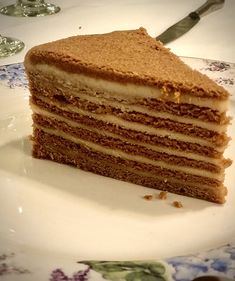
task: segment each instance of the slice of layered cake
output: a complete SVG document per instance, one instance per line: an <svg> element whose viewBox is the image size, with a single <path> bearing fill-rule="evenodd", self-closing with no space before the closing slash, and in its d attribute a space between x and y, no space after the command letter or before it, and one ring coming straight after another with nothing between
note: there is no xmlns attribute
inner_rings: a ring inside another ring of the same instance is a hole
<svg viewBox="0 0 235 281"><path fill-rule="evenodd" d="M223 204L227 191L223 184L225 168L229 166L232 161L224 159L223 154L229 140L225 132L230 119L226 115L229 94L207 77L191 69L167 49L148 35L144 28L130 31L118 31L106 34L77 36L37 46L31 49L26 56L25 64L31 95L31 105L33 113L33 156L72 165L91 172L144 186L203 199Z"/></svg>

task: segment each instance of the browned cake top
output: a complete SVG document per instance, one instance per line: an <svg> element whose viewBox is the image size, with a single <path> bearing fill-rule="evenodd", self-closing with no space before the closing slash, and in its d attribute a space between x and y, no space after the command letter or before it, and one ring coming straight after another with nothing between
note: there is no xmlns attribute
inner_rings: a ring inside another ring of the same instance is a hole
<svg viewBox="0 0 235 281"><path fill-rule="evenodd" d="M105 34L95 35L84 35L76 36L37 46L31 49L26 56L25 61L26 69L28 59L32 64L41 63L45 63L54 65L66 71L76 73L81 73L89 76L101 78L113 81L126 82L157 87L167 92L174 92L187 93L195 96L206 97L211 97L219 99L225 99L229 96L226 91L211 80L206 76L192 69L182 62L177 56L172 53L160 43L148 35L143 27L137 30L125 31L117 31Z"/></svg>

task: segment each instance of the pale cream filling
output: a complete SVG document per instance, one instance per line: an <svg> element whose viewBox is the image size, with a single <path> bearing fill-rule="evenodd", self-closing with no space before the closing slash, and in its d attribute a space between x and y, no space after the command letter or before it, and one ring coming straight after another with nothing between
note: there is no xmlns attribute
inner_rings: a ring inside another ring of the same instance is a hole
<svg viewBox="0 0 235 281"><path fill-rule="evenodd" d="M124 120L111 114L97 114L80 109L72 105L65 105L61 106L61 104L55 101L52 102L50 99L44 97L40 97L41 100L62 110L65 110L71 112L77 113L81 115L91 117L97 120L98 120L120 126L129 130L133 130L148 134L155 135L163 137L167 137L170 139L174 140L187 142L191 143L195 143L200 145L207 146L215 148L214 144L206 140L196 137L187 136L187 135L180 133L172 132L166 129L157 129L146 125L140 124L136 122L132 122ZM223 147L218 148L217 146L216 150L219 151L223 151Z"/></svg>
<svg viewBox="0 0 235 281"><path fill-rule="evenodd" d="M118 149L107 148L89 141L85 141L81 139L77 138L76 138L61 131L56 130L54 129L50 129L42 127L42 126L37 125L35 126L49 134L55 135L63 138L73 142L77 144L81 144L88 148L98 152L106 154L111 156L118 157L124 159L154 166L172 170L187 173L193 175L215 179L222 181L224 180L224 173L218 173L218 174L195 168L189 167L183 167L175 165L171 165L160 160L159 161L155 160L151 160L145 157L135 155L131 155L124 152Z"/></svg>
<svg viewBox="0 0 235 281"><path fill-rule="evenodd" d="M64 117L47 111L42 109L37 106L32 104L31 106L34 112L40 115L50 118L52 118L58 121L64 122L69 126L75 128L79 128L92 131L105 136L110 137L117 138L130 143L133 144L140 145L148 149L150 149L157 152L165 153L176 156L183 157L190 159L192 159L198 161L202 161L214 164L220 167L222 167L221 159L216 159L200 155L194 153L186 152L188 153L178 151L173 149L163 148L162 148L158 146L148 144L141 142L131 140L115 134L111 133L107 131L101 131L97 129L83 125L74 121L68 119Z"/></svg>
<svg viewBox="0 0 235 281"><path fill-rule="evenodd" d="M82 74L68 73L54 66L45 64L32 64L27 61L27 66L28 70L37 71L35 70L41 71L44 75L51 76L52 79L60 79L62 84L70 85L74 85L79 88L83 85L94 89L98 91L105 91L110 93L110 96L120 96L127 98L127 99L139 97L144 98L152 98L159 99L163 98L171 101L192 104L199 106L205 106L214 110L217 110L221 112L225 112L228 108L228 100L218 100L211 98L204 98L187 95L181 95L177 92L173 95L171 94L167 96L163 93L157 88L146 86L138 85L130 83L120 83L97 78L90 77Z"/></svg>

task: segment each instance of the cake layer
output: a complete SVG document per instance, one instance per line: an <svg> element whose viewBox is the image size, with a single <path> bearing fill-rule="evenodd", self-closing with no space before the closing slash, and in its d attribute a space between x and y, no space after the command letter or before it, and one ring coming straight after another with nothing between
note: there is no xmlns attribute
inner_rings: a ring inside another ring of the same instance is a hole
<svg viewBox="0 0 235 281"><path fill-rule="evenodd" d="M223 175L219 175L220 179L217 179L212 177L208 177L209 173L205 171L205 173L200 175L196 175L181 171L179 167L177 170L158 166L156 162L147 160L142 157L130 155L121 151L110 149L105 148L71 136L68 136L62 132L58 132L44 128L40 129L36 127L34 130L33 140L49 148L58 149L60 144L64 149L65 147L68 154L74 154L78 150L83 149L84 153L88 153L92 158L97 160L97 162L106 160L121 166L125 167L129 167L133 168L136 172L140 171L144 172L149 173L157 177L163 177L167 179L167 180L171 179L183 181L187 181L192 184L199 183L203 185L214 186L215 188L221 185L221 181L223 180Z"/></svg>
<svg viewBox="0 0 235 281"><path fill-rule="evenodd" d="M51 108L55 106L63 110L86 115L93 117L93 118L102 120L107 119L107 123L111 118L111 122L115 121L114 116L122 125L123 121L129 121L125 122L131 126L133 126L130 122L132 122L148 126L148 127L158 129L159 134L163 130L168 130L170 135L172 131L173 132L183 134L186 136L194 137L206 140L214 144L219 146L223 146L227 144L229 140L225 133L220 133L187 123L179 122L178 123L172 115L172 119L160 117L154 117L146 113L142 113L135 111L127 111L114 107L101 104L98 104L82 100L80 100L75 103L68 98L68 102L60 96L58 96L52 100L42 95L38 95L34 96L32 103L38 104L42 102L47 105L47 108ZM195 138L195 142L197 141Z"/></svg>
<svg viewBox="0 0 235 281"><path fill-rule="evenodd" d="M172 171L170 174L163 170L161 170L156 173L146 168L146 166L116 157L108 157L101 153L95 152L85 146L76 144L57 136L48 134L35 128L34 135L33 156L39 158L51 159L51 160L73 165L85 170L97 173L103 175L123 180L153 188L165 190L183 195L186 194L193 197L202 198L213 202L222 203L227 192L226 188L218 182L212 181L202 177L191 177L182 173L177 172L174 176ZM198 188L191 188L195 185ZM97 165L97 161L99 161L99 165Z"/></svg>
<svg viewBox="0 0 235 281"><path fill-rule="evenodd" d="M57 107L53 107L53 109L43 109L42 104L39 105L31 104L33 111L34 112L41 115L46 116L52 117L58 120L64 121L72 126L85 126L90 129L94 128L102 131L108 133L114 134L118 136L137 141L151 145L172 149L195 154L200 156L209 157L221 159L223 151L220 151L219 148L215 148L187 142L175 140L168 137L165 137L143 133L137 130L131 130L121 126L118 126L114 124L110 124L101 120L97 120L91 117L82 115L76 113L72 113L62 110L58 109Z"/></svg>
<svg viewBox="0 0 235 281"><path fill-rule="evenodd" d="M57 89L62 92L69 88L70 94L76 96L79 92L87 95L103 97L110 100L125 101L143 100L145 99L157 101L171 102L173 103L180 104L193 105L197 107L207 107L208 110L218 111L217 114L225 112L228 108L228 100L219 100L212 98L188 96L185 93L182 97L178 91L171 93L166 93L156 87L141 86L139 85L128 83L123 84L98 78L94 78L76 73L67 73L52 65L38 64L35 65L28 61L25 62L27 69L27 73L30 79L30 86L33 88L42 87L49 84L49 88L54 85L56 90Z"/></svg>
<svg viewBox="0 0 235 281"><path fill-rule="evenodd" d="M58 84L40 83L36 82L31 84L31 93L38 98L46 97L54 101L59 101L80 107L82 106L93 112L96 109L100 111L101 107L106 112L111 112L111 108L124 112L128 112L135 111L152 117L159 118L172 119L178 122L194 125L206 129L215 131L219 133L226 132L227 125L231 118L226 117L225 113L219 113L219 112L206 107L200 107L192 105L170 102L154 99L132 99L127 100L123 99L119 100L111 97L107 97L102 94L91 95L89 90L79 89L75 92L72 91L70 87L58 86Z"/></svg>
<svg viewBox="0 0 235 281"><path fill-rule="evenodd" d="M78 115L80 115L107 123L108 125L112 124L118 126L131 130L133 130L162 137L166 137L180 141L188 142L211 147L215 147L219 151L223 151L226 147L228 143L229 139L225 134L218 134L214 133L214 136L211 136L210 133L203 129L198 128L198 136L195 132L194 126L191 125L175 123L175 129L173 123L171 127L169 126L170 120L166 120L165 123L168 123L165 128L164 124L158 123L155 127L151 117L144 117L140 123L140 119L134 119L135 115L131 118L135 120L133 123L133 120L129 121L125 120L119 116L114 116L116 115L111 113L107 114L97 114L92 112L77 108L71 105L64 105L63 103L55 101L53 103L44 98L39 98L35 96L31 98L31 103L34 104L51 112L63 116L70 116L71 119L73 119ZM207 138L199 133L203 131L210 135ZM157 123L159 119L155 119ZM64 113L61 115L62 111ZM148 120L145 122L146 118Z"/></svg>
<svg viewBox="0 0 235 281"><path fill-rule="evenodd" d="M29 68L29 64L47 64L55 66L63 71L68 72L68 76L75 73L87 75L94 78L99 78L110 81L125 83L130 83L152 87L160 89L163 93L167 93L173 95L178 91L182 97L188 95L204 99L209 98L215 99L223 101L227 99L228 93L206 76L192 69L182 62L177 56L173 54L159 42L149 36L145 29L141 28L137 30L125 31L118 31L105 34L88 35L76 36L41 45L33 48L27 54L25 60L26 67Z"/></svg>
<svg viewBox="0 0 235 281"><path fill-rule="evenodd" d="M162 155L168 155L168 157L177 157L185 159L192 160L197 163L200 163L200 165L204 162L210 165L213 172L215 170L227 167L231 161L223 158L223 157L218 159L187 152L182 152L170 147L169 148L152 145L139 141L140 140L129 139L119 135L105 131L101 131L101 130L77 123L66 118L59 116L46 112L46 114L39 114L35 113L32 115L34 123L40 125L45 126L47 129L50 126L57 128L61 127L61 131L65 130L75 134L79 133L80 131L82 136L84 132L89 132L89 136L91 134L97 137L97 135L105 139L116 139L120 141L124 144L130 144L138 147L140 146L149 151L153 151L154 153L158 153ZM62 129L61 125L62 123L64 127Z"/></svg>
<svg viewBox="0 0 235 281"><path fill-rule="evenodd" d="M164 169L167 169L168 172L182 172L186 174L190 177L191 176L195 176L204 177L208 179L214 179L217 181L224 181L224 171L219 173L215 173L200 169L178 165L176 165L159 160L154 160L138 155L129 152L125 152L122 150L117 148L115 149L86 140L81 139L83 138L78 138L63 132L52 129L49 129L42 127L35 126L35 128L39 129L49 134L56 136L62 137L62 138L74 143L83 145L88 148L95 151L100 152L108 157L119 157L125 160L130 161L135 161L137 166L137 163L141 165L146 165L146 169L152 170L152 172L156 171L158 173L160 168L162 174Z"/></svg>
<svg viewBox="0 0 235 281"><path fill-rule="evenodd" d="M43 130L44 129L55 130L57 133L62 132L68 136L66 137L72 136L79 139L86 140L91 143L92 142L96 144L116 150L122 151L131 155L137 155L145 157L160 163L163 162L173 165L195 168L211 172L217 173L221 173L229 161L218 161L221 165L217 165L210 163L196 160L185 157L181 157L163 152L159 152L146 147L140 144L133 143L129 141L125 141L119 138L108 136L99 132L95 132L84 128L74 127L63 121L60 121L54 118L47 117L34 114L33 116L34 126Z"/></svg>

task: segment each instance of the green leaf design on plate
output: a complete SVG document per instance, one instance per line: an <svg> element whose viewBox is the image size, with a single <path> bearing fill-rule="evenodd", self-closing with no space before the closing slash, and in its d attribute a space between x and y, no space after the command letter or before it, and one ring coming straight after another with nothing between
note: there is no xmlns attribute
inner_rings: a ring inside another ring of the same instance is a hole
<svg viewBox="0 0 235 281"><path fill-rule="evenodd" d="M143 271L139 272L134 272L127 274L126 279L125 277L126 281L165 281L165 278L161 277L163 276L157 275L155 276Z"/></svg>
<svg viewBox="0 0 235 281"><path fill-rule="evenodd" d="M89 266L95 271L99 272L105 279L113 281L163 281L167 280L166 275L166 268L162 263L158 262L124 261L123 262L117 261L83 261L79 262Z"/></svg>

